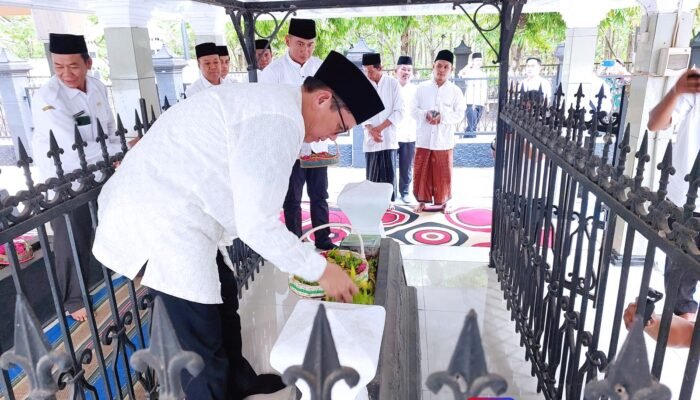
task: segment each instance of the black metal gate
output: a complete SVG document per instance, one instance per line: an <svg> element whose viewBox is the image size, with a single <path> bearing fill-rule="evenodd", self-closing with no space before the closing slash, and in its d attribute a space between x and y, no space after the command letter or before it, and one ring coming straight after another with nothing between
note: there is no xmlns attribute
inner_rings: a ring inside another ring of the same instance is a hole
<svg viewBox="0 0 700 400"><path fill-rule="evenodd" d="M519 91L512 86L499 116L505 128L497 138L495 197L491 266L495 267L507 302L539 387L547 399L581 399L587 382L598 379L598 374L608 371L609 391L599 392L600 381L586 389L587 397L634 398L644 389L650 398L667 398L667 389L657 383L664 366L666 346L678 286L681 279L696 279L700 269L700 253L695 243L700 221L693 217L700 175L700 157L686 179L689 183L686 205L680 208L665 198L669 177L673 173L671 144L657 167L661 172L658 190L641 185L650 159L647 133L636 153L636 172L633 177L623 174L629 151L629 129L619 141L617 159L613 161L613 143L618 142L611 125L601 130L600 96L597 110L586 110L581 87L568 109L560 88L550 106L546 99ZM624 365L631 372L614 374L611 359L623 357L617 343L627 335L622 327L625 304L636 299L636 315L644 321L651 314L653 301L648 295L657 250L671 259L671 278L667 280L666 296L650 374L646 356L637 356L633 365ZM680 390L673 398L691 399L699 360L700 330L696 324ZM615 230L626 226L621 269L613 271L610 263ZM630 269L634 244L645 241L646 255L642 273ZM638 283L630 277L640 275Z"/></svg>

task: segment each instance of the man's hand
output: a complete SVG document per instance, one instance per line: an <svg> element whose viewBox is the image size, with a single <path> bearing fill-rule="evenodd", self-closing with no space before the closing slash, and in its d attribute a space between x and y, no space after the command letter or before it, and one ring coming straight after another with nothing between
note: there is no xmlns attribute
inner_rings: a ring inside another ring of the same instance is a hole
<svg viewBox="0 0 700 400"><path fill-rule="evenodd" d="M375 142L379 143L383 142L383 137L381 132L382 130L377 127L372 127L369 131L370 135L371 135Z"/></svg>
<svg viewBox="0 0 700 400"><path fill-rule="evenodd" d="M129 148L133 148L139 141L142 138L138 137L135 137L127 142L127 144Z"/></svg>
<svg viewBox="0 0 700 400"><path fill-rule="evenodd" d="M318 282L325 291L328 296L334 298L339 301L348 303L352 302L353 296L358 292L358 288L345 271L336 264L328 262L325 270Z"/></svg>
<svg viewBox="0 0 700 400"><path fill-rule="evenodd" d="M684 73L683 73L674 86L673 90L676 94L693 93L700 93L700 70L694 68L690 68Z"/></svg>
<svg viewBox="0 0 700 400"><path fill-rule="evenodd" d="M637 303L629 303L623 314L623 320L625 324L625 327L629 330L634 320L637 310ZM660 323L658 314L652 314L651 318L647 324L646 323L645 329L657 327L656 326Z"/></svg>

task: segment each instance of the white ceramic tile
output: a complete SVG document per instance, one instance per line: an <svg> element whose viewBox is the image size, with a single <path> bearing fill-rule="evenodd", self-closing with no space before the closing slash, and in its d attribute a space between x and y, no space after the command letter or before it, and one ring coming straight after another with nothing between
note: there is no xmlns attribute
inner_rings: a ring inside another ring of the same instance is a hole
<svg viewBox="0 0 700 400"><path fill-rule="evenodd" d="M411 245L400 245L403 260L432 260L455 261L488 262L489 248L445 246Z"/></svg>
<svg viewBox="0 0 700 400"><path fill-rule="evenodd" d="M483 317L486 306L486 298L487 288L454 288L432 287L424 287L423 292L425 300L425 310L461 312L465 314L472 309L476 311L480 319Z"/></svg>
<svg viewBox="0 0 700 400"><path fill-rule="evenodd" d="M277 306L273 305L249 304L244 307L240 308L239 313L241 317L241 328L243 343L243 354L253 367L259 373L266 373L268 372L279 373L270 366L269 359L270 352L282 329L294 307Z"/></svg>
<svg viewBox="0 0 700 400"><path fill-rule="evenodd" d="M425 310L425 299L423 289L424 291L424 287L420 286L416 287L417 297L417 306L418 310Z"/></svg>
<svg viewBox="0 0 700 400"><path fill-rule="evenodd" d="M488 266L484 263L479 262L445 261L423 261L424 265L424 277L423 282L424 286L439 287L470 288L485 288L488 284Z"/></svg>
<svg viewBox="0 0 700 400"><path fill-rule="evenodd" d="M255 276L255 281L250 283L249 289L245 290L241 302L241 309L246 305L252 304L263 305L280 305L288 307L292 307L297 303L300 298L289 290L288 284L289 274L276 268L271 263L266 263L261 269L260 274Z"/></svg>
<svg viewBox="0 0 700 400"><path fill-rule="evenodd" d="M425 261L417 260L403 260L404 273L406 277L407 285L416 287L420 286L424 286L425 266L426 266Z"/></svg>
<svg viewBox="0 0 700 400"><path fill-rule="evenodd" d="M421 375L423 380L422 385L424 391L428 389L425 385L425 381L430 373L428 363L428 357L429 351L427 343L427 333L426 324L425 311L418 310L419 324L420 345L421 355Z"/></svg>

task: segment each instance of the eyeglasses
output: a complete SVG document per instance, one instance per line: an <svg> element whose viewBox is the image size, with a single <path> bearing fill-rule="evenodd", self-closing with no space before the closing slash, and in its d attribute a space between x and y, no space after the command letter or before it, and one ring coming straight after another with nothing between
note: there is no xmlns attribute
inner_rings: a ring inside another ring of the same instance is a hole
<svg viewBox="0 0 700 400"><path fill-rule="evenodd" d="M335 96L331 96L337 109L341 122L341 126L342 130L341 131L336 133L336 135L343 133L348 131L347 125L345 124L344 119L341 112L341 108L337 99Z"/></svg>

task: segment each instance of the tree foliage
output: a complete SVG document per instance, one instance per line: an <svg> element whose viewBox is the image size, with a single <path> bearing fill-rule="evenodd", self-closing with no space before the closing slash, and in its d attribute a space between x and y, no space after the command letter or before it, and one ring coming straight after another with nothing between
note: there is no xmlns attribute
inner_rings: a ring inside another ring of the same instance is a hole
<svg viewBox="0 0 700 400"><path fill-rule="evenodd" d="M33 21L30 16L14 16L10 17L5 17L0 20L0 42L2 42L3 47L7 47L12 53L21 58L40 58L44 56L44 48L42 43L38 40Z"/></svg>

